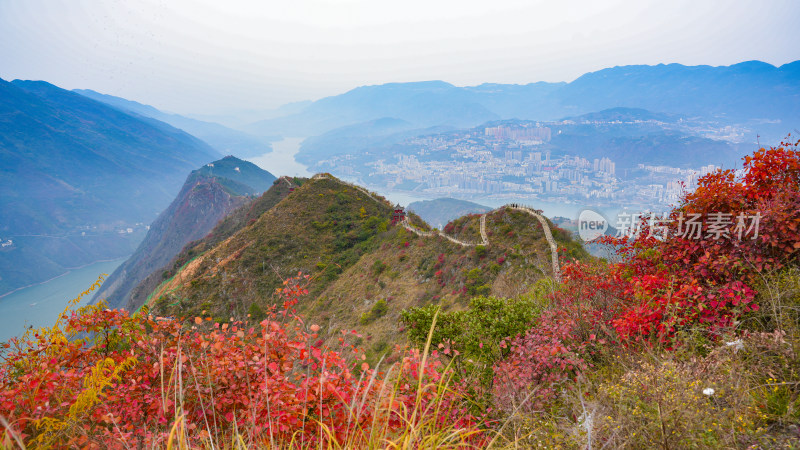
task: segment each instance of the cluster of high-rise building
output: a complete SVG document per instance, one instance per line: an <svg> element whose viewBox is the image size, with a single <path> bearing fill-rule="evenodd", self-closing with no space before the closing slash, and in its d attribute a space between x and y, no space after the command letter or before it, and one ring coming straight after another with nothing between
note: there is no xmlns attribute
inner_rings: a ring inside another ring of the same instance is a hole
<svg viewBox="0 0 800 450"><path fill-rule="evenodd" d="M594 159L593 164L593 170L596 172L601 172L613 175L615 174L615 163L608 158L604 157L600 159Z"/></svg>
<svg viewBox="0 0 800 450"><path fill-rule="evenodd" d="M492 127L482 130L492 138L481 140L480 135L470 134L449 135L449 139L414 140L414 145L419 147L417 154L399 154L392 162L384 160L372 164L376 169L373 175L385 176L390 188L417 186L414 190L439 195L493 194L510 195L537 195L546 200L586 201L592 199L613 203L628 202L656 205L676 202L686 188L693 187L699 177L714 170L716 166L704 166L699 170L685 169L663 166L639 166L647 175L641 178L621 180L617 177L616 163L608 157L590 159L573 155L554 156L548 151L536 145L522 145L512 140L499 140L495 138L504 136L533 137L511 127ZM422 163L416 156L429 155L446 151L448 157Z"/></svg>
<svg viewBox="0 0 800 450"><path fill-rule="evenodd" d="M703 166L699 170L660 166L639 165L638 169L627 168L623 177L619 179L615 161L608 157L590 159L573 155L553 155L543 143L551 138L550 127L537 126L504 125L435 135L410 138L401 144L405 148L393 156L364 163L370 168L369 183L386 189L411 190L432 195L452 196L467 195L536 196L548 201L597 201L609 204L661 205L675 203L686 189L693 189L698 178L716 169L715 165ZM338 155L326 163L334 173L345 175L358 175L351 168L351 162Z"/></svg>
<svg viewBox="0 0 800 450"><path fill-rule="evenodd" d="M713 172L720 167L712 164L706 166L702 166L699 170L673 167L667 166L656 166L639 164L638 168L650 173L665 176L675 176L673 180L667 182L663 190L663 195L664 201L672 201L677 200L684 189L694 189L697 185L699 178Z"/></svg>
<svg viewBox="0 0 800 450"><path fill-rule="evenodd" d="M393 162L382 160L371 164L375 169L374 175L382 176L392 187L409 186L408 182L421 184L427 192L442 194L500 194L517 193L584 198L598 197L606 199L614 197L614 187L616 183L614 162L606 157L592 162L585 158L567 155L555 158L547 151L531 151L530 147L519 148L509 147L496 148L492 143L469 142L468 136L459 136L450 141L450 158L421 163L415 155L401 154L396 156ZM418 155L426 154L420 150Z"/></svg>

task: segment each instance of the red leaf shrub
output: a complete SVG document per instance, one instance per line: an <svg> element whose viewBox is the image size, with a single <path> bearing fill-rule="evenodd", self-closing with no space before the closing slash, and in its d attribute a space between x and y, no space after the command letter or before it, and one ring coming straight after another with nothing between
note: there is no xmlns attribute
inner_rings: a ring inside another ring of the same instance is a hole
<svg viewBox="0 0 800 450"><path fill-rule="evenodd" d="M10 422L10 428L29 443L44 447L67 447L89 445L110 448L163 445L175 421L184 421L191 447L230 441L237 430L251 444L267 446L276 441L306 446L332 441L354 443L365 442L374 426L391 431L409 426L408 412L418 407L415 387L419 372L424 371L423 384L439 381L443 373L440 363L430 358L422 367L418 353L404 354L394 380L385 380L384 374L369 369L359 358L348 358L350 348L341 337L342 352L323 347L315 324L308 327L290 309L306 291L297 279L287 282L279 293L284 298L283 309L273 308L259 325L251 326L238 322L219 324L198 318L183 324L171 318L159 318L90 306L65 318L64 329L43 330L29 339L12 340L0 366L0 414ZM420 393L422 405L439 401L449 409L437 419L441 422L475 430L479 421L461 412L459 395L453 391L439 392L433 390ZM393 400L379 396L393 393L393 383L399 383ZM430 420L422 413L413 420Z"/></svg>
<svg viewBox="0 0 800 450"><path fill-rule="evenodd" d="M682 331L700 330L713 340L747 311L759 309L751 285L761 271L796 263L800 249L800 154L798 142L767 150L763 149L745 158L744 171L739 175L732 171L718 171L700 178L698 190L685 195L681 205L672 211L665 226L669 233L669 239L659 240L646 217L642 220L640 233L635 239L605 237L600 241L615 246L620 261L608 264L569 263L563 269L563 285L551 298L550 308L539 317L537 324L526 333L510 340L510 355L495 365L494 395L499 405L507 408L517 405L537 410L557 396L558 386L591 366L590 362L600 346L629 345L634 342L646 345L660 345L667 349L680 345L677 338ZM706 218L719 212L736 218L740 214L761 215L757 239L731 237L721 240L708 223L703 223L698 239L680 237L681 218L694 213Z"/></svg>
<svg viewBox="0 0 800 450"><path fill-rule="evenodd" d="M800 152L797 143L783 143L780 147L760 150L744 158L744 170L738 175L732 170L719 170L701 178L695 191L685 195L681 206L672 211L668 228L671 236L677 234L681 215L699 214L705 218L717 213L728 214L731 219L730 238L716 239L707 222L702 225L701 239L670 238L662 242L641 242L640 251L651 247L659 252L665 265L673 266L673 272L687 273L708 283L724 284L735 280L751 283L755 281L761 271L779 268L797 261L800 250ZM743 214L749 216L760 215L757 237L754 229L740 239L738 233L734 233L738 217Z"/></svg>

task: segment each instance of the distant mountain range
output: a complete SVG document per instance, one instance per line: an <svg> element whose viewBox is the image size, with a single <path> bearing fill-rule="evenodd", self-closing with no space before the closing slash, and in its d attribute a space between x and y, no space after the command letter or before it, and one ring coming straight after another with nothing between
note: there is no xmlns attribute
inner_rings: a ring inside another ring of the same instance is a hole
<svg viewBox="0 0 800 450"><path fill-rule="evenodd" d="M678 114L684 117L753 125L753 133L769 139L779 139L795 128L800 127L800 61L777 67L757 60L728 66L687 66L676 64L648 66L644 65L615 67L588 73L569 83L533 83L525 85L485 84L469 87L458 87L442 81L399 83L360 87L340 95L323 98L308 105L300 112L253 123L244 129L257 135L315 136L340 127L385 118L393 118L408 122L415 128L438 126L469 128L488 121L504 119L553 120L619 107L641 108L658 113Z"/></svg>
<svg viewBox="0 0 800 450"><path fill-rule="evenodd" d="M255 137L241 131L232 129L216 123L194 119L175 114L165 113L151 106L122 98L100 93L87 89L72 91L87 97L104 103L127 112L155 119L180 129L206 142L220 153L234 155L240 157L250 157L259 156L272 151L268 139Z"/></svg>
<svg viewBox="0 0 800 450"><path fill-rule="evenodd" d="M0 294L63 274L68 268L81 266L102 259L118 258L132 252L144 233L144 224L150 222L174 197L187 173L196 167L219 158L220 154L201 140L162 122L129 113L41 81L0 81L0 180L0 240L13 243L0 249Z"/></svg>
<svg viewBox="0 0 800 450"><path fill-rule="evenodd" d="M764 120L788 120L784 127L796 126L800 113L800 60L778 67L759 61L749 61L729 66L687 66L676 64L650 66L644 65L614 67L586 74L561 88L557 96L559 103L565 110L560 115L566 115L568 109L574 109L576 114L606 109L618 106L636 107L659 112L741 121Z"/></svg>
<svg viewBox="0 0 800 450"><path fill-rule="evenodd" d="M408 122L415 128L443 125L455 127L467 127L500 117L476 101L474 96L448 83L440 81L429 82L393 83L375 86L362 86L337 96L327 97L316 101L307 106L300 112L287 116L256 122L243 128L248 132L259 135L314 136L343 126L385 118L393 118Z"/></svg>
<svg viewBox="0 0 800 450"><path fill-rule="evenodd" d="M129 302L132 290L150 274L165 266L188 242L202 238L234 209L250 203L255 196L259 196L273 185L276 177L251 163L230 156L206 165L190 174L180 192L167 209L162 212L150 227L144 239L131 257L115 270L95 295L94 299L103 299L113 307L125 307Z"/></svg>
<svg viewBox="0 0 800 450"><path fill-rule="evenodd" d="M568 118L561 123L550 126L553 132L552 140L541 147L541 151L549 151L556 155L577 155L590 160L607 157L616 162L618 168L634 168L639 164L688 168L696 168L710 164L730 168L739 164L742 156L754 150L754 144L733 142L701 136L692 127L676 124L682 119L677 115L653 112L638 108L625 108L619 107Z"/></svg>

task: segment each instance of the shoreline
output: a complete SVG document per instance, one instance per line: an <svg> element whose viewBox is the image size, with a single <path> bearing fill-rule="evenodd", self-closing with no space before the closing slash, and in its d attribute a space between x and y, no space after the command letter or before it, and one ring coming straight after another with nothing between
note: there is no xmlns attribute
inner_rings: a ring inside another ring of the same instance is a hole
<svg viewBox="0 0 800 450"><path fill-rule="evenodd" d="M0 294L0 300L19 291L44 284L65 276L73 272L71 271L77 270L99 263L116 261L116 260L124 258L127 259L132 255L127 255L127 256L119 258L106 259L98 260L79 266L66 268L66 272L46 280L17 288L4 294Z"/></svg>

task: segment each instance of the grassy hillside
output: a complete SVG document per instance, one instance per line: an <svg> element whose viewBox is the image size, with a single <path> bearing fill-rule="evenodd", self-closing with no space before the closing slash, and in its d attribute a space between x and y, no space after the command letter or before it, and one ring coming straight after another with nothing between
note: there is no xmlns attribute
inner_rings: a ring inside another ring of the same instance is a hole
<svg viewBox="0 0 800 450"><path fill-rule="evenodd" d="M156 305L167 313L198 314L205 309L220 318L245 317L253 302L257 304L270 296L283 280L300 272L313 273L319 278L315 293L377 244L375 236L387 230L392 209L388 202L374 201L363 193L336 180L320 179L306 182L283 200L233 235L199 255L156 292Z"/></svg>
<svg viewBox="0 0 800 450"><path fill-rule="evenodd" d="M365 337L363 344L373 362L388 349L406 340L400 320L402 311L412 307L438 305L445 311L461 310L467 307L471 298L477 296L516 297L525 293L540 279L551 277L550 251L539 222L525 213L503 208L487 214L486 226L490 244L464 247L441 237L420 237L399 226L393 227L382 238L381 245L361 258L326 288L304 312L330 333L343 329L355 329ZM448 235L469 243L481 242L479 230L480 215L469 215L449 223L444 230ZM550 225L560 248L572 257L585 258L586 254L577 242L572 241L569 233ZM418 219L414 223L425 229L426 225Z"/></svg>
<svg viewBox="0 0 800 450"><path fill-rule="evenodd" d="M489 245L463 246L439 236L418 236L400 224L391 225L392 207L387 200L332 178L311 179L229 237L192 245L173 263L175 271L162 274L168 278L151 294L151 303L159 314L182 316L210 316L218 320L256 318L278 299L272 295L284 280L301 273L311 275L307 288L311 294L295 307L306 317L330 333L343 329L357 329L371 341L370 349L378 353L388 348L391 335L397 333L400 312L407 307L437 304L447 309L463 309L474 295L515 296L525 292L530 284L541 278L551 276L550 251L539 222L527 214L505 208L490 212L485 219ZM469 215L451 222L443 231L451 237L467 243L480 243L480 215ZM566 231L550 226L559 245L571 257L583 258L587 255ZM418 216L410 214L409 224L422 231L431 230ZM231 229L223 222L218 228Z"/></svg>
<svg viewBox="0 0 800 450"><path fill-rule="evenodd" d="M256 199L246 202L239 207L229 212L202 238L186 243L180 252L174 255L167 264L163 264L161 268L152 272L132 289L129 299L125 305L128 310L135 310L144 305L152 292L166 279L172 278L180 268L197 255L218 244L257 219L262 214L288 195L293 186L298 185L304 181L300 179L290 179L284 177L274 181L272 187Z"/></svg>

